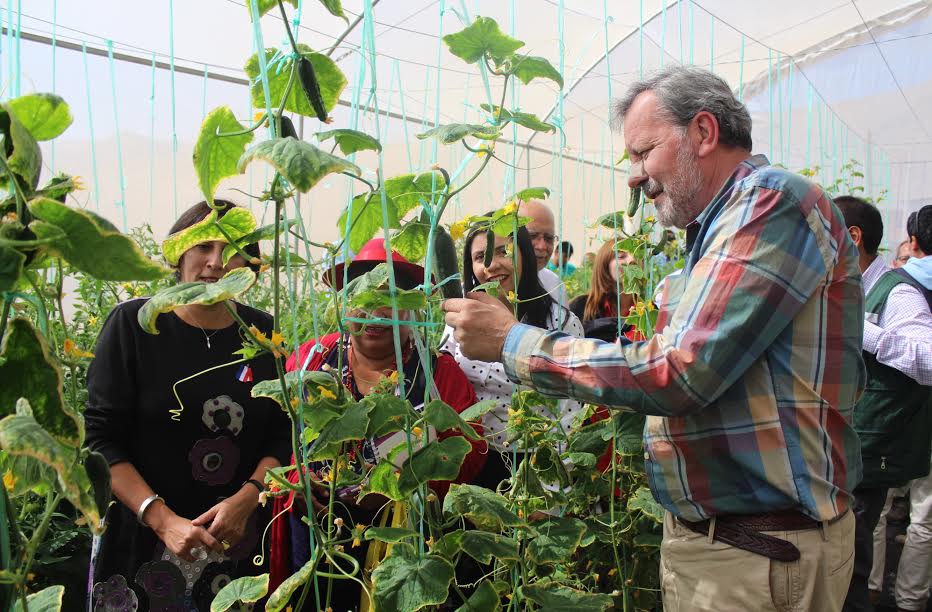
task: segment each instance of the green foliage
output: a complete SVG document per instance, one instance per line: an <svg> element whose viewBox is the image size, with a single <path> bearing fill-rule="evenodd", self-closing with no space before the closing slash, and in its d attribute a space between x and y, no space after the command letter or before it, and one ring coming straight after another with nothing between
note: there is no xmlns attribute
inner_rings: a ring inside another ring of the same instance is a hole
<svg viewBox="0 0 932 612"><path fill-rule="evenodd" d="M539 583L534 585L521 588L521 595L531 601L539 605L541 612L601 612L608 609L613 603L611 597L603 594L589 593L554 583Z"/></svg>
<svg viewBox="0 0 932 612"><path fill-rule="evenodd" d="M430 203L432 198L444 190L446 186L445 176L436 170L419 174L407 174L394 177L385 180L383 187L386 194L395 204L398 219L402 219L413 208L425 202Z"/></svg>
<svg viewBox="0 0 932 612"><path fill-rule="evenodd" d="M47 93L35 93L13 99L8 102L8 110L13 113L25 129L38 141L46 141L54 139L63 133L71 124L73 120L68 106L60 96Z"/></svg>
<svg viewBox="0 0 932 612"><path fill-rule="evenodd" d="M450 124L439 126L422 133L416 135L418 139L436 138L441 144L450 144L455 143L469 137L473 137L485 140L495 140L501 135L500 128L494 126L474 124Z"/></svg>
<svg viewBox="0 0 932 612"><path fill-rule="evenodd" d="M454 577L454 567L444 558L430 554L420 557L407 553L405 548L396 546L390 556L383 561L372 573L372 579L374 584L373 597L376 609L416 611L431 605L438 605L446 601L448 588Z"/></svg>
<svg viewBox="0 0 932 612"><path fill-rule="evenodd" d="M347 84L345 76L331 59L325 55L315 52L305 45L299 43L298 48L301 55L309 60L313 67L320 88L321 96L324 106L328 112L334 108ZM267 73L268 83L271 100L270 105L275 109L284 96L294 67L294 60L291 55L276 49L265 49L267 66L275 59L274 68ZM261 109L267 108L257 53L253 54L246 63L244 69L251 82L252 103L254 107ZM284 110L309 117L315 117L316 113L312 107L310 102L300 87L291 87L285 100Z"/></svg>
<svg viewBox="0 0 932 612"><path fill-rule="evenodd" d="M508 110L497 106L491 106L487 104L480 104L481 108L491 113L498 118L504 123L511 122L535 131L544 132L555 132L557 127L541 120L534 114Z"/></svg>
<svg viewBox="0 0 932 612"><path fill-rule="evenodd" d="M564 83L563 78L559 71L545 58L537 56L519 56L513 56L509 72L520 79L526 85L536 78L545 78L553 81L562 89Z"/></svg>
<svg viewBox="0 0 932 612"><path fill-rule="evenodd" d="M484 58L489 58L497 62L502 62L518 49L524 46L523 42L510 37L503 33L494 19L479 16L471 25L457 33L447 35L442 39L447 45L451 53L469 64L475 63Z"/></svg>
<svg viewBox="0 0 932 612"><path fill-rule="evenodd" d="M391 543L397 543L410 538L420 538L420 534L413 530L405 528L393 527L371 527L365 531L364 536L366 540L376 540Z"/></svg>
<svg viewBox="0 0 932 612"><path fill-rule="evenodd" d="M405 224L401 230L393 235L391 239L392 248L411 262L418 262L424 259L427 251L430 228L430 224L425 215L419 220L413 220Z"/></svg>
<svg viewBox="0 0 932 612"><path fill-rule="evenodd" d="M218 592L210 606L210 612L224 612L238 603L251 603L256 602L267 594L269 583L269 574L261 574L257 576L245 576L232 580Z"/></svg>
<svg viewBox="0 0 932 612"><path fill-rule="evenodd" d="M29 321L18 317L10 322L9 329L0 348L0 416L10 415L20 398L26 398L31 406L31 414L40 427L59 443L75 448L80 446L84 439L83 420L64 401L62 394L63 381L61 372L51 355L48 346Z"/></svg>
<svg viewBox="0 0 932 612"><path fill-rule="evenodd" d="M408 290L396 288L394 296L387 289L389 282L389 268L387 263L380 263L371 270L351 280L345 288L345 296L347 308L371 311L383 306L391 306L394 302L399 310L417 310L425 308L427 304L427 298L423 292L414 289Z"/></svg>
<svg viewBox="0 0 932 612"><path fill-rule="evenodd" d="M354 251L358 251L383 228L382 199L378 191L354 197L350 207L345 208L338 220L338 226L342 236L348 236L350 248ZM399 216L393 199L386 194L384 204L388 219L388 228L400 228ZM352 207L352 221L347 229L347 218Z"/></svg>
<svg viewBox="0 0 932 612"><path fill-rule="evenodd" d="M318 133L317 137L320 142L324 142L332 138L343 154L347 155L364 150L372 150L378 152L382 152L382 147L378 140L371 136L360 131L349 129L337 129Z"/></svg>
<svg viewBox="0 0 932 612"><path fill-rule="evenodd" d="M513 200L521 202L526 202L535 199L547 199L550 195L550 190L546 187L531 187L519 191L509 198L509 200Z"/></svg>
<svg viewBox="0 0 932 612"><path fill-rule="evenodd" d="M160 314L169 312L180 306L189 305L212 305L232 299L247 291L255 281L256 275L248 266L233 269L217 282L211 283L191 282L181 283L167 288L153 295L139 311L137 316L140 325L148 334L159 334L155 321Z"/></svg>
<svg viewBox="0 0 932 612"><path fill-rule="evenodd" d="M629 498L627 506L629 511L639 511L657 523L662 525L664 514L663 507L658 504L654 498L649 488L643 486L638 488L633 497Z"/></svg>
<svg viewBox="0 0 932 612"><path fill-rule="evenodd" d="M255 160L261 160L270 164L280 175L300 192L307 192L325 176L332 173L350 173L358 175L362 172L359 167L348 161L325 152L310 144L290 137L267 140L252 146L239 158L238 167L239 173L244 173L249 163Z"/></svg>
<svg viewBox="0 0 932 612"><path fill-rule="evenodd" d="M516 527L521 526L525 523L510 509L503 498L495 493L485 488L467 484L453 484L450 488L443 505L444 514L453 517L464 517L470 520L477 528L493 532L499 532L508 527Z"/></svg>
<svg viewBox="0 0 932 612"><path fill-rule="evenodd" d="M72 208L48 198L37 198L29 202L29 211L43 223L33 222L30 227L37 237L50 239L49 250L63 258L76 268L101 279L118 281L135 280L155 280L169 274L169 270L146 257L135 242L118 231L105 220L89 211Z"/></svg>
<svg viewBox="0 0 932 612"><path fill-rule="evenodd" d="M59 585L54 585L36 593L31 594L26 597L26 602L29 612L60 612L65 588ZM13 612L25 612L21 599L14 602Z"/></svg>
<svg viewBox="0 0 932 612"><path fill-rule="evenodd" d="M471 449L471 445L462 437L450 437L438 442L432 442L418 450L406 460L402 467L398 483L399 489L402 494L411 493L420 485L432 480L454 480L458 475L464 459Z"/></svg>
<svg viewBox="0 0 932 612"><path fill-rule="evenodd" d="M252 133L224 136L223 133L241 132L246 129L237 121L230 107L224 106L215 109L209 113L202 123L201 130L194 148L193 159L200 187L207 201L212 203L216 188L222 179L236 175L238 161L253 138Z"/></svg>
<svg viewBox="0 0 932 612"><path fill-rule="evenodd" d="M6 163L11 173L18 178L21 183L20 187L24 186L30 190L34 190L38 183L42 160L42 154L36 139L10 110L9 104L0 106L0 129L3 133L4 139L4 146L7 157ZM7 181L9 177L5 177Z"/></svg>

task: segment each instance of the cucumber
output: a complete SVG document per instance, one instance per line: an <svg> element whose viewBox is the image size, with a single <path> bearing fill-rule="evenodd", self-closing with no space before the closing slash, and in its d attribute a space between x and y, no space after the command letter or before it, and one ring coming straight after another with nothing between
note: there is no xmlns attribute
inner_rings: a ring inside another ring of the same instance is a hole
<svg viewBox="0 0 932 612"><path fill-rule="evenodd" d="M299 141L299 139L293 123L290 118L281 115L280 119L278 132L278 136L282 138L291 137Z"/></svg>
<svg viewBox="0 0 932 612"><path fill-rule="evenodd" d="M326 122L328 118L328 113L324 105L319 85L312 63L305 57L301 55L298 65L298 73L299 81L306 96L314 110L318 119L323 122Z"/></svg>
<svg viewBox="0 0 932 612"><path fill-rule="evenodd" d="M630 198L627 211L627 216L632 217L635 215L641 203L642 189L639 185L631 190Z"/></svg>
<svg viewBox="0 0 932 612"><path fill-rule="evenodd" d="M434 231L433 247L434 251L433 268L437 283L441 282L458 272L455 243L445 228L438 226ZM444 299L463 298L463 293L460 281L453 279L442 285L441 290Z"/></svg>
<svg viewBox="0 0 932 612"><path fill-rule="evenodd" d="M486 233L487 243L484 255L484 266L488 268L491 264L494 257L495 249L495 232L490 228Z"/></svg>

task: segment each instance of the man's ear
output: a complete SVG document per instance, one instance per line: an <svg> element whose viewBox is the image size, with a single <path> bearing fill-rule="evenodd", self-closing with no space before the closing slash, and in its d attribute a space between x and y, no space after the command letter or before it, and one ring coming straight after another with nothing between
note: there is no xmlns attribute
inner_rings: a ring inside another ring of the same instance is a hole
<svg viewBox="0 0 932 612"><path fill-rule="evenodd" d="M914 258L922 258L926 256L926 255L919 246L918 237L914 236L910 236L909 241L910 256Z"/></svg>
<svg viewBox="0 0 932 612"><path fill-rule="evenodd" d="M861 228L856 226L852 226L848 228L849 234L855 244L860 250L862 247L863 241L862 232Z"/></svg>
<svg viewBox="0 0 932 612"><path fill-rule="evenodd" d="M720 132L718 121L713 114L707 111L701 111L693 119L698 139L697 148L697 156L701 158L712 153L717 148L719 140Z"/></svg>

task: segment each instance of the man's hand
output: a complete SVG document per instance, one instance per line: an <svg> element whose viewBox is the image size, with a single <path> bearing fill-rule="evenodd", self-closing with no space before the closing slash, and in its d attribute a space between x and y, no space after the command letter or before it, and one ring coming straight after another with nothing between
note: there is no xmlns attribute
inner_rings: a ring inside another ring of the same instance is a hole
<svg viewBox="0 0 932 612"><path fill-rule="evenodd" d="M472 292L462 299L447 299L442 306L446 313L445 322L454 329L454 339L459 343L462 354L471 359L492 362L501 361L501 354L505 339L511 329L517 322L512 313L500 300L481 292Z"/></svg>

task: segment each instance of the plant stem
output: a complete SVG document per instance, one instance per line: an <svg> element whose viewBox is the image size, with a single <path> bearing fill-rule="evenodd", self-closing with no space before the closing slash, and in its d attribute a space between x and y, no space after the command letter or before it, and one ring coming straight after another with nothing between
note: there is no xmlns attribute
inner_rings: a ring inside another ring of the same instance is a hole
<svg viewBox="0 0 932 612"><path fill-rule="evenodd" d="M252 126L243 130L232 132L219 132L219 127L215 135L219 137L227 137L245 135L253 132L261 127L265 122L267 118L267 113L263 113L257 122Z"/></svg>
<svg viewBox="0 0 932 612"><path fill-rule="evenodd" d="M13 298L9 295L3 292L3 302L2 313L0 313L0 342L3 339L11 305Z"/></svg>
<svg viewBox="0 0 932 612"><path fill-rule="evenodd" d="M296 41L293 35L284 7L283 2L279 0L278 5L282 18L284 26L292 48L295 54L299 54L299 52Z"/></svg>
<svg viewBox="0 0 932 612"><path fill-rule="evenodd" d="M50 525L53 516L58 505L63 498L60 494L54 494L50 492L47 498L47 504L42 519L40 523L31 537L24 552L22 565L20 570L23 581L28 576L35 554L45 535ZM25 583L19 585L23 599L24 611L27 610L25 599Z"/></svg>

